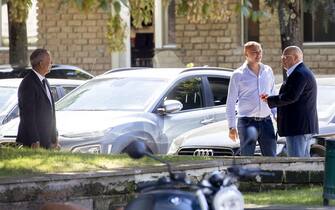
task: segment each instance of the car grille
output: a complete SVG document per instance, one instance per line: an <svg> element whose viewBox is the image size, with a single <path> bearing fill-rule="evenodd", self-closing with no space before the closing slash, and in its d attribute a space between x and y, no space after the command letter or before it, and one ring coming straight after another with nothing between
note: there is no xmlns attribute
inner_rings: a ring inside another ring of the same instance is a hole
<svg viewBox="0 0 335 210"><path fill-rule="evenodd" d="M234 152L233 149L229 148L183 148L178 151L178 155L184 155L201 156L232 156Z"/></svg>
<svg viewBox="0 0 335 210"><path fill-rule="evenodd" d="M23 145L15 142L8 142L4 141L6 142L0 142L0 148L2 147L6 147L21 148L22 146Z"/></svg>

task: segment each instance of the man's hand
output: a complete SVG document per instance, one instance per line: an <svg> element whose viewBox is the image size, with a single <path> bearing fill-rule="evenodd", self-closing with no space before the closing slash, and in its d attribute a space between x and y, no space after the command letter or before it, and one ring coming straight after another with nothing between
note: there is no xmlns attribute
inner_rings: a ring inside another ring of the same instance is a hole
<svg viewBox="0 0 335 210"><path fill-rule="evenodd" d="M36 149L40 148L40 144L38 140L37 142L31 144L31 147L32 149Z"/></svg>
<svg viewBox="0 0 335 210"><path fill-rule="evenodd" d="M237 130L236 128L230 128L229 131L229 138L234 141L236 141L238 139L238 135Z"/></svg>
<svg viewBox="0 0 335 210"><path fill-rule="evenodd" d="M268 94L264 94L264 93L260 95L261 100L267 103Z"/></svg>

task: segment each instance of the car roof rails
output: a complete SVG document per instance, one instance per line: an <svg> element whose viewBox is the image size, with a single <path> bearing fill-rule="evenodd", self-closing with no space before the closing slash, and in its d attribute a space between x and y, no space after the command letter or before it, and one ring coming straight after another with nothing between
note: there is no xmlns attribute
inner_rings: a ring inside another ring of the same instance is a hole
<svg viewBox="0 0 335 210"><path fill-rule="evenodd" d="M230 72L234 71L234 69L221 67L214 67L205 66L201 67L195 67L187 68L180 73L182 73L191 71L202 70L215 70L226 71Z"/></svg>
<svg viewBox="0 0 335 210"><path fill-rule="evenodd" d="M114 68L110 70L109 70L102 74L104 75L112 73L125 71L134 70L139 70L151 68L152 67L123 67L119 68Z"/></svg>

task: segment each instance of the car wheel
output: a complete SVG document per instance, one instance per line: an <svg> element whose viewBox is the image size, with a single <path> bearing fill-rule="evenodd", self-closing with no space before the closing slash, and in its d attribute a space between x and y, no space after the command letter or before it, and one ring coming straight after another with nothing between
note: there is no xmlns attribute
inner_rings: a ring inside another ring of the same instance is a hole
<svg viewBox="0 0 335 210"><path fill-rule="evenodd" d="M150 154L154 154L153 153L149 146L147 145L146 144L147 150ZM127 147L130 145L127 145L122 151L121 153L127 153Z"/></svg>
<svg viewBox="0 0 335 210"><path fill-rule="evenodd" d="M311 147L310 152L310 156L313 157L324 157L325 155L325 147L321 145L317 144L313 144Z"/></svg>

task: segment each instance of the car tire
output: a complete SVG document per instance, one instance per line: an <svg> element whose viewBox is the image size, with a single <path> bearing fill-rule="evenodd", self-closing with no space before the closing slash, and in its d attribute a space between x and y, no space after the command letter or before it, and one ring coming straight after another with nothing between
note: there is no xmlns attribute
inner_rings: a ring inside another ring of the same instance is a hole
<svg viewBox="0 0 335 210"><path fill-rule="evenodd" d="M324 146L317 144L313 144L312 146L311 144L310 155L312 157L323 157L325 156L325 152L326 150Z"/></svg>
<svg viewBox="0 0 335 210"><path fill-rule="evenodd" d="M150 154L154 154L148 145L146 144L147 149ZM121 154L126 153L128 152L126 151L128 146L130 145L128 145L122 150Z"/></svg>

